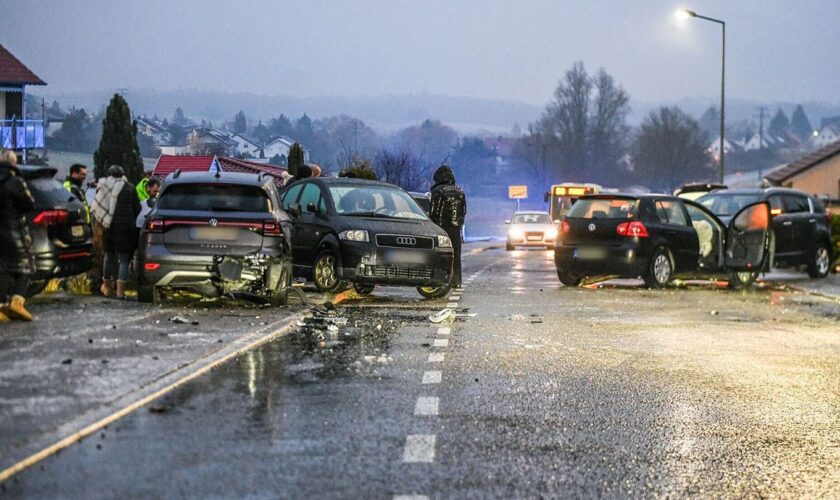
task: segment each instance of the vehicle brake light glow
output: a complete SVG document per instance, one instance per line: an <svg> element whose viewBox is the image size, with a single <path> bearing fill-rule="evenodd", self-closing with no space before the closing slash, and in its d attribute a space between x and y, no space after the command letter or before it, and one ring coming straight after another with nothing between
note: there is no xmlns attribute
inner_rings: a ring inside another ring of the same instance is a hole
<svg viewBox="0 0 840 500"><path fill-rule="evenodd" d="M282 235L282 229L279 223L273 221L265 221L263 224L263 233L266 235Z"/></svg>
<svg viewBox="0 0 840 500"><path fill-rule="evenodd" d="M147 271L154 271L160 268L160 263L156 263L148 262L144 264L144 269Z"/></svg>
<svg viewBox="0 0 840 500"><path fill-rule="evenodd" d="M618 235L622 236L631 237L648 237L649 235L646 228L642 222L638 221L634 221L630 222L625 222L618 225L616 229Z"/></svg>
<svg viewBox="0 0 840 500"><path fill-rule="evenodd" d="M157 218L153 218L148 220L146 227L147 230L151 232L161 232L164 226L164 220Z"/></svg>
<svg viewBox="0 0 840 500"><path fill-rule="evenodd" d="M33 223L37 225L44 225L46 226L64 222L68 219L69 213L65 210L46 210L37 214L33 220Z"/></svg>

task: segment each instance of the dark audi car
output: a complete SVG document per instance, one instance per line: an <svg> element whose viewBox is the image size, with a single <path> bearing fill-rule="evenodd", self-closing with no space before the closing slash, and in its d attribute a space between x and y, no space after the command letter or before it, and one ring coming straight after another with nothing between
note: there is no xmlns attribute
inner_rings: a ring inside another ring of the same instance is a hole
<svg viewBox="0 0 840 500"><path fill-rule="evenodd" d="M728 276L731 288L741 288L750 285L763 267L768 253L770 209L767 203L759 202L745 206L737 212L728 224L697 203L671 196L652 195L593 195L580 198L572 207L560 224L560 232L555 249L555 262L559 279L566 285L577 285L583 277L610 276L625 278L642 278L649 287L664 287L676 276L688 277Z"/></svg>
<svg viewBox="0 0 840 500"><path fill-rule="evenodd" d="M294 183L282 193L283 206L293 218L295 228L293 242L295 275L312 279L319 290L333 292L342 288L346 282L351 282L359 293L371 293L376 285L415 286L424 297L440 297L448 293L453 263L453 252L451 242L444 231L433 223L411 196L399 187L381 182L342 178L316 178Z"/></svg>
<svg viewBox="0 0 840 500"><path fill-rule="evenodd" d="M28 166L18 166L35 200L35 210L28 215L35 259L35 271L27 295L34 295L42 291L50 279L68 277L89 271L93 266L91 229L86 220L87 216L83 205L54 178L58 170L50 167Z"/></svg>
<svg viewBox="0 0 840 500"><path fill-rule="evenodd" d="M273 177L238 173L181 173L177 171L167 178L154 209L150 213L141 234L138 255L138 272L139 278L138 299L142 302L158 302L160 289L184 289L210 297L240 292L258 295L277 305L286 305L292 278L290 235L291 227L287 214L282 211Z"/></svg>
<svg viewBox="0 0 840 500"><path fill-rule="evenodd" d="M769 188L765 189L736 189L715 191L695 200L714 213L723 221L728 221L740 209L746 205L760 201L765 201L770 205L771 215L771 254L767 267L805 267L811 278L822 278L828 275L833 259L832 254L830 217L818 199L798 190L786 188Z"/></svg>

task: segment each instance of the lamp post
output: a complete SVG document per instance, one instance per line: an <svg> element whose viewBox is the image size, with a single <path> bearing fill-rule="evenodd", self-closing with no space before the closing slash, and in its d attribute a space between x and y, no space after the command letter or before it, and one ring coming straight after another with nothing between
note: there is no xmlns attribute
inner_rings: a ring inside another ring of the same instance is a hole
<svg viewBox="0 0 840 500"><path fill-rule="evenodd" d="M721 68L721 91L720 114L719 163L719 182L723 184L724 178L725 153L724 142L724 120L725 112L724 113L725 100L725 22L721 20L701 15L691 10L686 9L682 9L677 13L683 17L693 17L720 24L722 31Z"/></svg>

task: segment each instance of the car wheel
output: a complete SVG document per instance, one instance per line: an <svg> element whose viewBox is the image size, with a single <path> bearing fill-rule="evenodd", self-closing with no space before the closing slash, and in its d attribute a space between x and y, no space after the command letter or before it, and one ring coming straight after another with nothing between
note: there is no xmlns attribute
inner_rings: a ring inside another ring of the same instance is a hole
<svg viewBox="0 0 840 500"><path fill-rule="evenodd" d="M25 293L25 297L31 297L40 293L46 288L47 282L46 280L40 280L36 281L31 281Z"/></svg>
<svg viewBox="0 0 840 500"><path fill-rule="evenodd" d="M571 287L575 287L579 285L583 278L563 271L557 268L557 275L561 283L565 286Z"/></svg>
<svg viewBox="0 0 840 500"><path fill-rule="evenodd" d="M673 262L670 256L670 252L664 247L659 247L654 252L649 262L647 271L643 277L646 285L651 288L662 288L668 285L673 276Z"/></svg>
<svg viewBox="0 0 840 500"><path fill-rule="evenodd" d="M435 299L443 297L447 295L451 289L451 285L448 284L443 286L437 287L417 287L417 291L425 298L430 299Z"/></svg>
<svg viewBox="0 0 840 500"><path fill-rule="evenodd" d="M152 285L138 285L138 302L145 303L156 304L160 302L160 297L159 292L156 286Z"/></svg>
<svg viewBox="0 0 840 500"><path fill-rule="evenodd" d="M372 293L375 289L375 285L370 285L355 283L353 283L353 287L356 293L360 295L368 295Z"/></svg>
<svg viewBox="0 0 840 500"><path fill-rule="evenodd" d="M758 276L759 272L731 272L729 275L729 287L734 290L742 290L750 287L756 280Z"/></svg>
<svg viewBox="0 0 840 500"><path fill-rule="evenodd" d="M506 242L506 251L513 251L515 250L515 246L508 242L507 244Z"/></svg>
<svg viewBox="0 0 840 500"><path fill-rule="evenodd" d="M831 253L827 243L818 243L808 263L808 273L811 278L824 278L829 274L831 267Z"/></svg>
<svg viewBox="0 0 840 500"><path fill-rule="evenodd" d="M315 285L319 292L326 293L332 293L341 289L344 285L339 278L337 269L338 263L337 259L333 251L328 249L321 252L315 262L313 269L313 280Z"/></svg>

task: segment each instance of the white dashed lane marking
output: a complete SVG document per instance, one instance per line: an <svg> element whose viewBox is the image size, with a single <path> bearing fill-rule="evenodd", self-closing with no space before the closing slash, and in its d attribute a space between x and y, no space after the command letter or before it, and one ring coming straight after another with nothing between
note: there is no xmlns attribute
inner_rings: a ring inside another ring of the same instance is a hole
<svg viewBox="0 0 840 500"><path fill-rule="evenodd" d="M403 458L403 462L410 463L433 463L435 455L436 435L418 435L408 435L406 441Z"/></svg>
<svg viewBox="0 0 840 500"><path fill-rule="evenodd" d="M450 327L440 327L439 329L438 327L437 334L440 335L448 335L452 332L451 331Z"/></svg>
<svg viewBox="0 0 840 500"><path fill-rule="evenodd" d="M431 363L440 363L444 361L445 355L444 353L432 353L429 355L428 362Z"/></svg>
<svg viewBox="0 0 840 500"><path fill-rule="evenodd" d="M441 383L442 377L442 371L426 371L423 375L422 380L422 384L437 384Z"/></svg>
<svg viewBox="0 0 840 500"><path fill-rule="evenodd" d="M447 347L450 340L446 339L434 339L433 344L434 347Z"/></svg>
<svg viewBox="0 0 840 500"><path fill-rule="evenodd" d="M455 308L458 306L458 302L450 302L445 306L448 308Z"/></svg>
<svg viewBox="0 0 840 500"><path fill-rule="evenodd" d="M437 416L439 412L439 397L419 397L416 403L414 411L414 416Z"/></svg>

